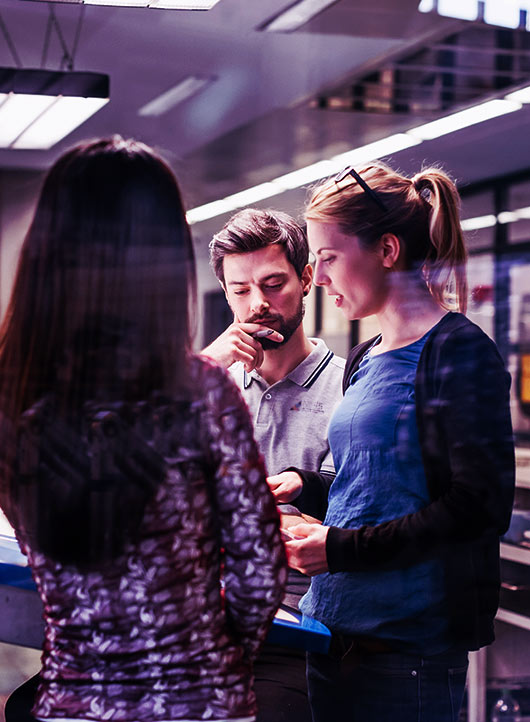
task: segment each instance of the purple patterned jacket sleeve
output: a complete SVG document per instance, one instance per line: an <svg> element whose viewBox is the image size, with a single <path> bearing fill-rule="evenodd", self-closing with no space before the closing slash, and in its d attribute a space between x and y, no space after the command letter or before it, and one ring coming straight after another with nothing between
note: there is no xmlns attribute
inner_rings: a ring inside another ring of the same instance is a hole
<svg viewBox="0 0 530 722"><path fill-rule="evenodd" d="M251 659L256 655L281 600L286 580L286 564L284 547L279 531L279 517L274 500L266 481L264 463L254 440L250 415L239 391L223 370L217 369L207 376L217 384L217 393L213 394L216 404L209 411L209 432L215 467L214 495L219 517L221 543L224 549L224 576L226 612L230 626Z"/></svg>

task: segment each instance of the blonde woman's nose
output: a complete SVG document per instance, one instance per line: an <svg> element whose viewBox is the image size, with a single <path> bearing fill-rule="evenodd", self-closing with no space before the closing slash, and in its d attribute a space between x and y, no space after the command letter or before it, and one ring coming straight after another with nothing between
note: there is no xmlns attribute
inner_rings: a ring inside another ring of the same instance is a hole
<svg viewBox="0 0 530 722"><path fill-rule="evenodd" d="M314 271L313 281L316 285L320 286L324 286L329 284L329 279L325 273L322 269L321 263L317 261L315 264Z"/></svg>

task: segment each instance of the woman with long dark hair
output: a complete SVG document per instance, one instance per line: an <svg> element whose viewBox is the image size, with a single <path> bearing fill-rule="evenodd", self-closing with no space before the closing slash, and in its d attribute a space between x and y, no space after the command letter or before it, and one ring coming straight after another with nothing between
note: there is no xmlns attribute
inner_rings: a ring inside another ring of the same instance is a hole
<svg viewBox="0 0 530 722"><path fill-rule="evenodd" d="M189 311L194 301L194 261L191 240L176 180L168 166L146 145L117 137L79 145L63 155L47 174L31 226L23 245L9 307L0 335L1 503L28 559L44 605L45 637L42 665L33 713L39 719L110 720L253 720L255 709L251 675L252 661L281 598L285 574L283 550L273 498L266 485L263 464L255 444L246 407L224 371L191 354Z"/></svg>

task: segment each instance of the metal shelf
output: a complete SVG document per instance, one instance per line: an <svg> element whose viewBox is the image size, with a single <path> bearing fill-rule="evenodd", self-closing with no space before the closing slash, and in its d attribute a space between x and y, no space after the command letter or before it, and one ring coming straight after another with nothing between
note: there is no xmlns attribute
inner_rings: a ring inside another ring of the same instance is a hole
<svg viewBox="0 0 530 722"><path fill-rule="evenodd" d="M530 488L530 449L521 447L516 447L515 451L516 463L516 486L520 488Z"/></svg>
<svg viewBox="0 0 530 722"><path fill-rule="evenodd" d="M522 563L530 566L530 548L526 548L502 542L500 543L500 555L502 559Z"/></svg>
<svg viewBox="0 0 530 722"><path fill-rule="evenodd" d="M530 617L502 608L499 608L496 616L496 620L518 627L523 629L530 630Z"/></svg>
<svg viewBox="0 0 530 722"><path fill-rule="evenodd" d="M519 488L523 488L530 489L530 479L523 478L518 478L516 481L516 487Z"/></svg>

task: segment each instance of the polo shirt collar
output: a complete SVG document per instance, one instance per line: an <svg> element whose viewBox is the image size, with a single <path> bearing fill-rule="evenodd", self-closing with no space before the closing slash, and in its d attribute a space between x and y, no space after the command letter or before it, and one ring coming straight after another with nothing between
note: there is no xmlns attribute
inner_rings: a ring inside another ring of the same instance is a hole
<svg viewBox="0 0 530 722"><path fill-rule="evenodd" d="M331 360L334 355L322 339L314 338L309 338L313 345L313 349L309 355L285 377L298 385L302 387L309 387L316 379ZM252 372L248 373L244 370L243 385L245 389L249 387L254 379L259 382L262 378L257 371L253 370Z"/></svg>

